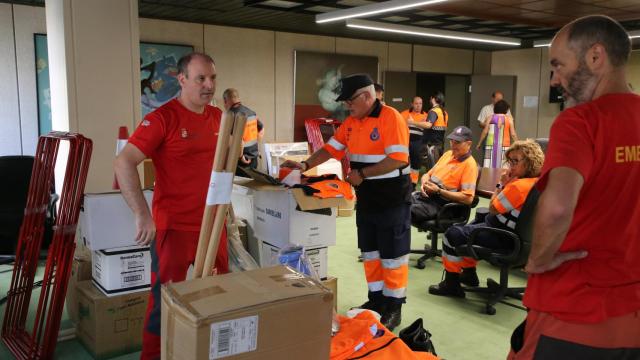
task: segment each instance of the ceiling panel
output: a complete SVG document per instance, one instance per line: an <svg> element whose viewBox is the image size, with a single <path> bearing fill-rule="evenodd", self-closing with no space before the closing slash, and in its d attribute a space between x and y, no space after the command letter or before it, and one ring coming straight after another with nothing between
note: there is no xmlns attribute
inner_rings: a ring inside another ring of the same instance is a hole
<svg viewBox="0 0 640 360"><path fill-rule="evenodd" d="M640 30L640 0L450 0L442 3L368 17L367 20L420 27L426 29L444 29L494 35L501 34L526 40L523 46L531 46L531 40L551 38L559 27L579 16L590 14L607 14L622 22L627 30ZM319 13L379 2L382 0L227 0L223 1L209 0L139 0L139 15L145 17L202 23L334 36L348 36L365 39L434 45L444 44L448 46L489 50L504 48L497 46L437 40L393 34L364 31L347 28L343 22L315 24L315 15ZM2 2L39 6L44 6L44 0L22 0L6 1Z"/></svg>

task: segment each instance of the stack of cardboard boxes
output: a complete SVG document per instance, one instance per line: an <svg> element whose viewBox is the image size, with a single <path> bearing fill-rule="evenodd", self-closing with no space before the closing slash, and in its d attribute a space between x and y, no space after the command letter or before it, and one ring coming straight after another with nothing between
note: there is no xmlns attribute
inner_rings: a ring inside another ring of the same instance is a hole
<svg viewBox="0 0 640 360"><path fill-rule="evenodd" d="M139 350L141 348L143 323L149 294L151 262L149 248L137 246L134 239L136 232L134 219L120 192L85 195L79 221L78 251L74 260L67 296L67 307L70 318L76 323L76 335L95 358L106 358ZM145 199L150 205L153 192L144 190Z"/></svg>

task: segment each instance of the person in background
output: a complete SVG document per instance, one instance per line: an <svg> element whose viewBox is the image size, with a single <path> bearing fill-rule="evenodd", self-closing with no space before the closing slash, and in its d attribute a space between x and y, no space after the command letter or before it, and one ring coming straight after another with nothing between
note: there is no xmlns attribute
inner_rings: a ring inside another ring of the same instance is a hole
<svg viewBox="0 0 640 360"><path fill-rule="evenodd" d="M503 100L503 93L500 91L494 91L491 96L491 103L483 106L477 118L478 124L480 128L484 128L486 118L494 114L494 106L498 101ZM510 110L508 110L506 114L511 116Z"/></svg>
<svg viewBox="0 0 640 360"><path fill-rule="evenodd" d="M552 126L544 165L536 188L541 192L535 215L531 249L525 270L529 275L523 303L528 309L525 322L512 335L510 359L640 359L640 235L640 197L636 195L640 179L640 97L629 90L626 74L631 45L628 33L618 22L606 16L596 15L580 18L564 26L553 39L549 51L549 59L553 73L550 86L561 87L568 108L558 115Z"/></svg>
<svg viewBox="0 0 640 360"><path fill-rule="evenodd" d="M431 152L433 159L433 164L429 164L429 167L433 166L444 152L444 143L445 133L447 129L448 121L448 114L444 107L445 107L445 98L443 92L435 92L430 98L430 103L431 107L427 115L427 121L431 124L424 132L423 143L428 146L428 151Z"/></svg>
<svg viewBox="0 0 640 360"><path fill-rule="evenodd" d="M494 114L487 117L484 124L480 139L476 147L479 150L486 137L483 167L494 168L501 168L504 163L504 152L510 147L512 137L516 142L518 140L514 124L513 118L508 114L510 106L506 101L500 100L494 104Z"/></svg>
<svg viewBox="0 0 640 360"><path fill-rule="evenodd" d="M384 88L381 84L377 83L373 83L374 87L376 96L376 99L380 101L380 103L384 105L385 104L384 97Z"/></svg>
<svg viewBox="0 0 640 360"><path fill-rule="evenodd" d="M447 230L444 235L442 260L445 271L444 280L438 284L429 287L428 292L433 295L465 298L461 283L470 286L479 286L479 281L476 270L477 259L458 256L455 250L456 247L467 244L474 229L482 227L491 227L514 232L520 211L530 191L537 180L544 161L544 155L539 145L530 139L525 141L517 141L507 150L505 155L509 166L503 173L497 188L490 200L489 213L482 222L465 225L454 225ZM504 243L502 238L480 234L476 239L475 244L481 246L497 250L512 250L512 243Z"/></svg>
<svg viewBox="0 0 640 360"><path fill-rule="evenodd" d="M438 161L421 179L421 189L412 194L411 213L411 222L416 224L435 219L441 208L448 203L455 202L469 205L473 202L478 174L478 167L475 159L471 156L472 134L471 130L464 126L458 126L448 136L451 150L447 151Z"/></svg>
<svg viewBox="0 0 640 360"><path fill-rule="evenodd" d="M306 171L332 158L341 159L348 149L350 160L351 170L346 179L355 187L357 197L356 218L358 245L362 253L365 276L368 286L368 301L359 307L381 313L381 323L391 331L401 323L401 309L406 300L411 227L409 210L412 185L409 178L408 159L409 134L406 123L394 108L384 105L376 98L373 82L367 74L358 74L341 79L340 95L335 101L343 101L349 110L350 114L327 143L303 162L286 161L282 166Z"/></svg>
<svg viewBox="0 0 640 360"><path fill-rule="evenodd" d="M259 155L259 149L258 144L260 136L260 132L263 131L263 125L258 118L255 112L241 103L238 91L232 88L228 88L223 93L224 106L227 111L243 113L247 118L242 140L242 144L243 148L242 155L238 162L238 166L247 166L256 169L257 167Z"/></svg>
<svg viewBox="0 0 640 360"><path fill-rule="evenodd" d="M401 112L401 116L407 121L410 139L409 152L409 156L411 172L410 176L413 184L417 184L420 169L423 163L423 145L424 130L430 128L432 123L426 121L427 117L427 113L422 108L423 102L421 97L414 97L410 108Z"/></svg>
<svg viewBox="0 0 640 360"><path fill-rule="evenodd" d="M188 268L195 260L200 230L213 163L222 113L218 108L209 105L215 92L217 74L213 59L208 55L201 53L191 53L178 60L178 79L181 89L179 96L146 115L114 162L114 169L124 198L135 216L136 230L135 239L140 246L150 246L151 260L151 290L144 325L142 359L160 359L161 285L170 281L177 282L185 280ZM146 158L152 158L155 169L155 184L152 207L152 215L142 194L137 166ZM226 230L223 230L214 270L219 274L228 272Z"/></svg>

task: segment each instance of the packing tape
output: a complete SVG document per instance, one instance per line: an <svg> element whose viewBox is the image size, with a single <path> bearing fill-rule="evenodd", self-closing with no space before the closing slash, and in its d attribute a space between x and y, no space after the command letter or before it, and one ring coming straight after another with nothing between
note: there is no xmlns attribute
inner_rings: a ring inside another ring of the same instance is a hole
<svg viewBox="0 0 640 360"><path fill-rule="evenodd" d="M229 204L231 201L231 195L233 187L233 182L234 174L230 172L217 172L213 171L211 175L207 196L206 201L206 205Z"/></svg>

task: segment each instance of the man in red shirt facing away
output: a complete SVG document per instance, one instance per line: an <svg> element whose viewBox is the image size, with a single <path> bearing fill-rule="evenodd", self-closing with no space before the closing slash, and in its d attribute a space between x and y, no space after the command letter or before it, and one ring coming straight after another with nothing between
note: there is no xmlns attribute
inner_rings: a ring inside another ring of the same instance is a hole
<svg viewBox="0 0 640 360"><path fill-rule="evenodd" d="M115 160L114 166L122 194L135 216L137 230L136 239L139 245L150 245L152 258L151 291L144 327L142 359L160 359L160 284L170 281L176 282L185 280L188 268L194 262L221 118L221 110L208 105L214 95L216 82L216 72L214 62L210 56L200 53L190 53L178 61L178 78L181 88L180 95L146 116L132 135L124 149ZM142 194L136 166L147 157L153 160L156 173L154 195L151 214ZM226 233L223 233L215 265L218 273L228 272Z"/></svg>
<svg viewBox="0 0 640 360"><path fill-rule="evenodd" d="M530 275L523 302L529 309L525 324L517 329L512 338L511 359L635 359L640 358L640 230L640 198L637 194L640 174L640 97L632 93L627 84L625 69L631 48L628 35L618 23L606 16L588 16L574 21L561 29L552 42L548 58L554 72L550 85L562 87L564 98L571 107L560 114L552 125L546 158L537 187L542 193L537 207L531 252L525 269Z"/></svg>

